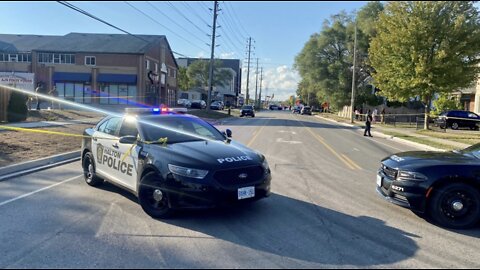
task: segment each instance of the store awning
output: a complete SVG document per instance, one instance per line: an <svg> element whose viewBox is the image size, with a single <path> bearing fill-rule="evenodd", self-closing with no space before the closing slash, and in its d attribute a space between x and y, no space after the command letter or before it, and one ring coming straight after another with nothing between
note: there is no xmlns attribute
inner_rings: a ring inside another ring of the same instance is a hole
<svg viewBox="0 0 480 270"><path fill-rule="evenodd" d="M90 82L91 80L91 74L89 73L75 73L59 72L55 72L53 76L53 80L56 81L63 81L82 82Z"/></svg>
<svg viewBox="0 0 480 270"><path fill-rule="evenodd" d="M97 78L97 82L102 83L113 83L132 84L136 84L137 82L137 75L121 74L99 74Z"/></svg>

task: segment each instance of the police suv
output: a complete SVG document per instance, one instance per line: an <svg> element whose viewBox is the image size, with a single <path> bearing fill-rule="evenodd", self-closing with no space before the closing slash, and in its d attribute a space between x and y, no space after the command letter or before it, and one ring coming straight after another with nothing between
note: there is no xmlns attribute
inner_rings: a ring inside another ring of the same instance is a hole
<svg viewBox="0 0 480 270"><path fill-rule="evenodd" d="M85 129L82 145L82 164L86 183L92 186L100 185L105 180L121 187L133 193L138 197L140 205L146 213L155 218L163 218L169 216L175 208L206 208L232 204L232 203L253 201L270 196L271 173L267 161L263 155L241 144L231 140L231 131L221 132L208 123L194 116L170 112L157 109L128 109L124 115L106 117L93 128Z"/></svg>
<svg viewBox="0 0 480 270"><path fill-rule="evenodd" d="M443 226L456 229L464 229L477 225L480 219L480 143L460 151L446 152L423 152L415 151L399 153L383 159L377 175L377 192L388 201L407 208L419 213L426 213L435 221Z"/></svg>

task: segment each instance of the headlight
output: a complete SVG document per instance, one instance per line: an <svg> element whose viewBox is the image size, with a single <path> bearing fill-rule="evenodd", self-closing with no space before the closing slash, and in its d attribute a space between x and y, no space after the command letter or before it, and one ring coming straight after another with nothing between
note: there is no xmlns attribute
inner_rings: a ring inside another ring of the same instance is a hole
<svg viewBox="0 0 480 270"><path fill-rule="evenodd" d="M420 173L416 172L403 171L399 171L398 175L397 180L409 180L424 181L428 179L426 176Z"/></svg>
<svg viewBox="0 0 480 270"><path fill-rule="evenodd" d="M183 167L168 164L168 167L171 173L191 178L202 179L208 174L208 170L201 170Z"/></svg>
<svg viewBox="0 0 480 270"><path fill-rule="evenodd" d="M262 166L265 171L266 174L269 170L269 165L266 159L265 157L262 163Z"/></svg>

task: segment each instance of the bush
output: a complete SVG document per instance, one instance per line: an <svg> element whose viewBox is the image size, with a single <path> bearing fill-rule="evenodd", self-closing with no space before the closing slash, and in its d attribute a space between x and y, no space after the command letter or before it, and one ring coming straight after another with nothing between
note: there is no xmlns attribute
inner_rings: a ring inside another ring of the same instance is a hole
<svg viewBox="0 0 480 270"><path fill-rule="evenodd" d="M7 110L7 118L8 122L17 122L24 121L27 119L28 113L28 109L26 104L27 98L24 94L19 93L15 92L12 92L9 102Z"/></svg>
<svg viewBox="0 0 480 270"><path fill-rule="evenodd" d="M462 107L460 103L457 99L448 97L447 95L440 95L438 99L433 102L434 109L432 112L433 115L438 115L442 113L443 112L451 110L458 110L462 109Z"/></svg>

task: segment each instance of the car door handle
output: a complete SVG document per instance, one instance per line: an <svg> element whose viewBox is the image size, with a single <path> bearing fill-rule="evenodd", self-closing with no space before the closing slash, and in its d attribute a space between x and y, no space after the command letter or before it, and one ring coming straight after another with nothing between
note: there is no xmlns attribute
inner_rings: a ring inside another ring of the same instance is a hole
<svg viewBox="0 0 480 270"><path fill-rule="evenodd" d="M112 143L112 147L117 148L119 147L117 143L113 144Z"/></svg>

